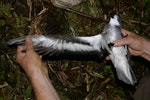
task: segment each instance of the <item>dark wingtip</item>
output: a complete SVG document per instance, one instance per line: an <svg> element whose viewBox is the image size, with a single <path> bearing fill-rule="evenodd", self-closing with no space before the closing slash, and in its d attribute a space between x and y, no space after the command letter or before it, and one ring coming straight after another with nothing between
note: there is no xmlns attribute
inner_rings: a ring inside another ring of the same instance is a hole
<svg viewBox="0 0 150 100"><path fill-rule="evenodd" d="M8 47L9 46L13 46L24 45L25 43L25 38L27 37L21 37L13 39L12 39L7 42Z"/></svg>
<svg viewBox="0 0 150 100"><path fill-rule="evenodd" d="M14 44L13 39L11 41L10 39L7 43L6 41L6 45L10 48L17 47L17 46L18 45Z"/></svg>
<svg viewBox="0 0 150 100"><path fill-rule="evenodd" d="M10 40L7 42L6 43L8 46L12 45L12 40Z"/></svg>

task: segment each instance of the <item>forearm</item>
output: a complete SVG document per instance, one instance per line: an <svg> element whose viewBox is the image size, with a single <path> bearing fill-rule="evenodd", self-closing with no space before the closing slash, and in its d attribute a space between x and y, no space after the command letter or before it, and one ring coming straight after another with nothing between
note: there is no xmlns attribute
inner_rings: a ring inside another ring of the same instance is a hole
<svg viewBox="0 0 150 100"><path fill-rule="evenodd" d="M149 61L150 61L150 40L146 39L144 39L143 42L143 54L141 56Z"/></svg>
<svg viewBox="0 0 150 100"><path fill-rule="evenodd" d="M40 71L38 73L34 73L30 78L31 82L33 86L33 87L37 100L60 100L58 95L53 86L52 83L51 83L49 78L48 75Z"/></svg>
<svg viewBox="0 0 150 100"><path fill-rule="evenodd" d="M17 54L16 59L17 61L21 66L24 70L28 76L32 84L37 100L59 100L59 97L53 86L50 81L49 77L48 76L48 72L47 68L43 62L42 61L40 56L34 51L33 44L31 38L26 38L26 42L25 44L27 45L23 46L18 46L17 49ZM26 51L25 53L21 52L26 46Z"/></svg>

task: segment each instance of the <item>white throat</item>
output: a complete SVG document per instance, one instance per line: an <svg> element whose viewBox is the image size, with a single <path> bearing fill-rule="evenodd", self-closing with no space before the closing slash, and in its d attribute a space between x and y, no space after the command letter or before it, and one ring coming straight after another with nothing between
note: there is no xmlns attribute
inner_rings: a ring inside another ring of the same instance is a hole
<svg viewBox="0 0 150 100"><path fill-rule="evenodd" d="M112 25L121 26L121 23L119 21L119 17L116 15L115 14L113 18L110 18L110 20L109 24Z"/></svg>

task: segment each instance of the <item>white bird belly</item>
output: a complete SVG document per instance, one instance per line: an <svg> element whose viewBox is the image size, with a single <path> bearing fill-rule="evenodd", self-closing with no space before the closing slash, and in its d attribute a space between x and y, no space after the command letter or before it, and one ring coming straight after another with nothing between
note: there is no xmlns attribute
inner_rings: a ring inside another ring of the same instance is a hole
<svg viewBox="0 0 150 100"><path fill-rule="evenodd" d="M126 83L133 84L132 75L130 69L131 71L131 69L126 56L127 54L127 53L126 49L122 46L123 47L113 47L112 50L112 54L110 56L111 59L113 64L114 64L114 66L116 69L117 74L119 79L120 79L126 82Z"/></svg>

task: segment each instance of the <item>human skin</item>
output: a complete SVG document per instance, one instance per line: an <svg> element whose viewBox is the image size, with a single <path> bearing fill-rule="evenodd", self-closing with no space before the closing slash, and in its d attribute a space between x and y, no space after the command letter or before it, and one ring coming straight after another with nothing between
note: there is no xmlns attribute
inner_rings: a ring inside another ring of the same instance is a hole
<svg viewBox="0 0 150 100"><path fill-rule="evenodd" d="M37 100L60 100L58 95L53 86L48 76L48 70L46 66L42 61L40 56L34 51L32 42L31 38L27 38L26 41L26 45L24 46L18 46L17 48L17 52L16 59L17 61L24 70L28 76L32 84L36 97ZM26 49L26 52L22 52L23 49Z"/></svg>
<svg viewBox="0 0 150 100"><path fill-rule="evenodd" d="M121 39L119 39L113 42L115 47L123 46L124 45L128 45L129 51L131 54L131 55L135 56L139 56L144 58L148 60L149 62L150 60L150 40L149 40L138 35L125 29L121 29L122 34L125 36L127 36ZM107 57L105 58L108 60L111 58Z"/></svg>

